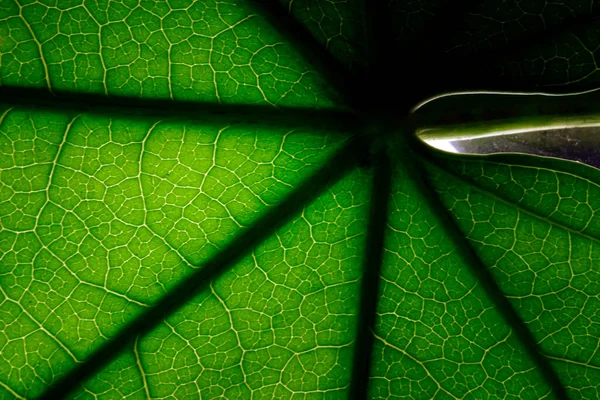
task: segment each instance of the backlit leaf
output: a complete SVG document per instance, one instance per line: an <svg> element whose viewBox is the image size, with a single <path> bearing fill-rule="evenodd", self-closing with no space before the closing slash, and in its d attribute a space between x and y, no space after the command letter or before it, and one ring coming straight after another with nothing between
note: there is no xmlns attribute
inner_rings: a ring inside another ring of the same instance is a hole
<svg viewBox="0 0 600 400"><path fill-rule="evenodd" d="M593 157L565 157L578 151L544 153L537 148L525 154L451 155L430 148L422 142L485 137L511 130L586 127L590 155L597 146L597 49L600 44L595 5L577 0L557 3L486 0L482 2L318 0L261 1L9 0L0 3L0 399L47 399L365 399L594 399L600 397L600 247L600 174ZM443 93L475 90L477 94L448 96ZM592 91L585 95L555 96L576 91ZM561 146L581 146L565 137ZM486 91L521 91L509 95Z"/></svg>

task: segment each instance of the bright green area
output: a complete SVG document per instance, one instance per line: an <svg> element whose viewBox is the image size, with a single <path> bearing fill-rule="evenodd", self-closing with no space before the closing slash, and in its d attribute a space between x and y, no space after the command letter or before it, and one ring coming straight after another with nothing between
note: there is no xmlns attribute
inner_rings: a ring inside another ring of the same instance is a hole
<svg viewBox="0 0 600 400"><path fill-rule="evenodd" d="M111 117L95 113L74 114L30 109L5 109L0 126L0 220L2 228L0 232L0 367L2 382L19 394L30 397L41 393L45 386L70 369L74 362L82 360L142 309L164 294L174 284L224 246L324 162L337 147L335 134L311 133L277 127L257 129L244 123L221 126L206 124L132 115Z"/></svg>
<svg viewBox="0 0 600 400"><path fill-rule="evenodd" d="M503 156L497 162L495 158L457 161L450 158L443 163L446 172L436 169L431 170L443 200L486 267L490 268L501 289L509 299L538 342L544 355L549 358L572 398L590 399L600 397L600 357L598 353L600 325L600 272L597 267L600 260L600 181L597 170L583 165L556 160L517 156Z"/></svg>
<svg viewBox="0 0 600 400"><path fill-rule="evenodd" d="M250 1L147 1L129 0L121 2L107 0L44 2L20 0L5 0L0 6L0 80L3 85L12 85L118 96L244 104L262 104L319 107L333 105L334 99L321 78L296 52L253 8Z"/></svg>
<svg viewBox="0 0 600 400"><path fill-rule="evenodd" d="M428 202L415 184L407 175L406 167L397 165L395 169L381 278L380 299L377 312L370 393L372 399L436 399L459 398L482 399L535 399L549 398L549 390L516 337L488 298L480 283L471 273L437 218L427 206Z"/></svg>
<svg viewBox="0 0 600 400"><path fill-rule="evenodd" d="M348 395L353 345L355 335L362 253L364 244L369 186L369 174L358 170L332 187L299 215L215 281L206 292L200 294L145 337L140 338L131 352L121 357L84 386L76 398L106 398L128 396L140 398L183 399L211 399L215 398L246 399L300 398L307 399L344 398Z"/></svg>

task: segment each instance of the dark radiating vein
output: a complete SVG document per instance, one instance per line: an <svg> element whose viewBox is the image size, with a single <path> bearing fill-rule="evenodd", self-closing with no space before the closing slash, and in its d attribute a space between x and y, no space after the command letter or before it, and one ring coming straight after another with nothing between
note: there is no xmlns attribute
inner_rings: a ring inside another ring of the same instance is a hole
<svg viewBox="0 0 600 400"><path fill-rule="evenodd" d="M501 191L495 192L470 177L461 176L456 172L439 166L434 164L435 168L442 171L443 174L459 181L466 186L471 187L471 189L496 202L505 204L507 206L516 209L518 212L526 215L545 224L551 225L571 235L577 235L592 242L600 242L600 238L591 234L586 233L585 230L579 230L559 221L549 217L545 217L533 207L531 208L521 204L507 196Z"/></svg>
<svg viewBox="0 0 600 400"><path fill-rule="evenodd" d="M279 204L270 209L249 228L245 230L228 245L197 270L176 285L155 304L145 310L113 337L101 346L85 361L77 365L43 394L39 399L54 400L66 398L84 382L98 372L116 357L132 345L138 336L142 336L152 330L203 290L216 278L250 252L256 246L285 224L320 194L338 181L356 165L360 154L368 148L363 137L354 137L326 164L297 187Z"/></svg>
<svg viewBox="0 0 600 400"><path fill-rule="evenodd" d="M199 120L209 123L220 123L231 125L239 122L288 126L292 124L295 128L310 127L317 133L328 128L349 132L353 131L357 122L357 116L349 111L292 107L274 107L266 105L245 105L221 104L210 102L159 100L120 96L112 97L100 94L90 94L56 91L51 92L44 88L28 88L0 86L0 104L6 104L11 107L20 106L31 108L42 108L60 111L64 110L102 114L110 116L123 115L134 118L138 116L155 116L159 118L179 118L186 121Z"/></svg>
<svg viewBox="0 0 600 400"><path fill-rule="evenodd" d="M409 174L416 184L428 206L444 231L448 239L452 241L457 252L471 272L482 286L490 300L520 341L535 365L539 370L545 382L551 389L555 398L561 400L569 399L565 388L559 379L550 362L542 353L532 333L518 314L508 299L502 292L491 273L478 257L468 240L458 226L442 203L437 193L428 181L425 175L427 166L433 167L445 171L432 161L432 156L424 144L418 144L415 137L414 152L411 157L413 164L421 166L420 171L411 168L407 169Z"/></svg>
<svg viewBox="0 0 600 400"><path fill-rule="evenodd" d="M391 190L391 170L390 161L385 149L381 149L373 155L374 176L370 204L370 213L367 234L365 256L363 266L360 297L360 307L358 319L356 339L354 345L354 352L352 376L349 397L353 399L368 399L368 385L370 374L371 358L374 339L373 330L375 325L380 279L380 275L384 245L384 239L386 228L388 204Z"/></svg>
<svg viewBox="0 0 600 400"><path fill-rule="evenodd" d="M311 64L335 89L342 97L348 106L356 110L362 108L364 100L362 82L356 72L351 71L320 43L308 29L293 16L289 14L287 9L277 0L258 0L251 2L260 14Z"/></svg>

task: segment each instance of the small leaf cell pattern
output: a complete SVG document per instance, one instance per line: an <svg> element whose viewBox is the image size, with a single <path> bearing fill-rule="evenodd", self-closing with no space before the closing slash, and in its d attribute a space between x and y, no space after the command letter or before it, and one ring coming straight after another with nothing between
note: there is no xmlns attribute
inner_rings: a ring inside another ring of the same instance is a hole
<svg viewBox="0 0 600 400"><path fill-rule="evenodd" d="M288 399L292 400L459 399L524 399L591 400L600 398L600 78L595 61L600 43L598 4L576 0L559 2L498 0L465 1L253 0L4 0L0 2L0 400Z"/></svg>

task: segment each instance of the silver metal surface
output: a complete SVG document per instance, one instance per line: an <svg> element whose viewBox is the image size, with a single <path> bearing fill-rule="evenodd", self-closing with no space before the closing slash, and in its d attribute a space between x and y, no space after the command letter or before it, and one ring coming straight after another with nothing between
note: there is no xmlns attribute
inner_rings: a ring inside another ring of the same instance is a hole
<svg viewBox="0 0 600 400"><path fill-rule="evenodd" d="M426 143L443 151L466 154L520 153L552 157L584 163L600 169L600 89L583 93L556 95L541 93L475 92L452 93L440 95L422 102L412 110L413 122L418 137Z"/></svg>
<svg viewBox="0 0 600 400"><path fill-rule="evenodd" d="M487 136L475 136L471 138L463 138L456 140L430 138L425 140L429 145L448 152L468 154L521 153L553 157L585 163L600 169L600 127L594 126L592 127L553 129L527 130L522 132L510 132Z"/></svg>

